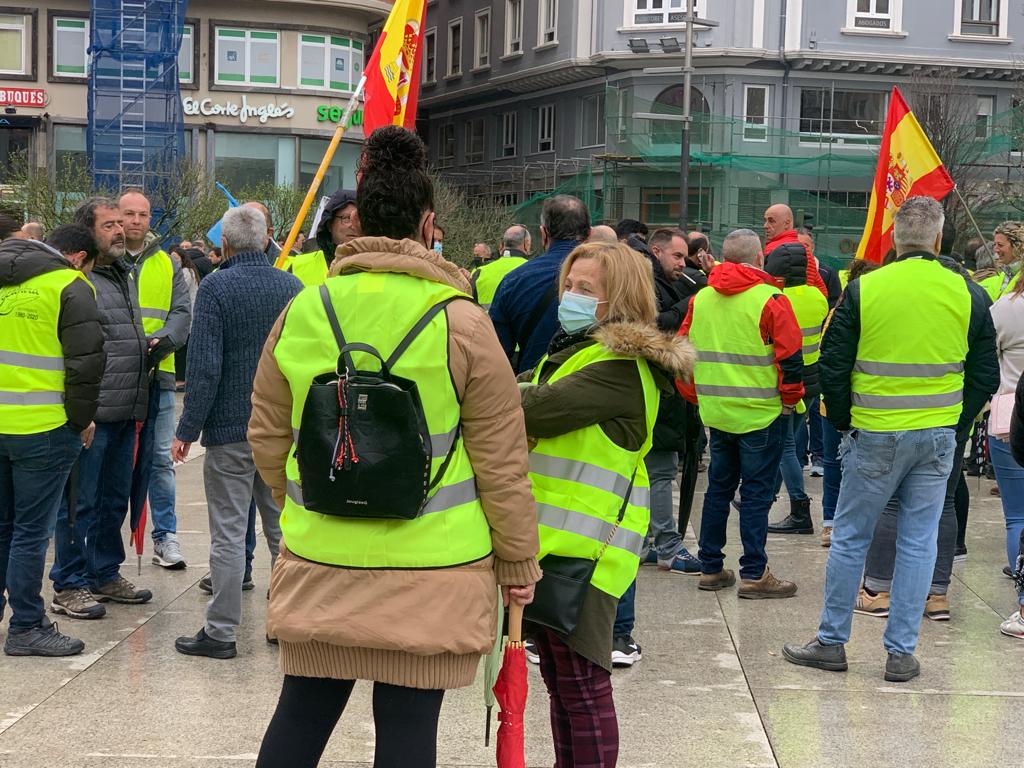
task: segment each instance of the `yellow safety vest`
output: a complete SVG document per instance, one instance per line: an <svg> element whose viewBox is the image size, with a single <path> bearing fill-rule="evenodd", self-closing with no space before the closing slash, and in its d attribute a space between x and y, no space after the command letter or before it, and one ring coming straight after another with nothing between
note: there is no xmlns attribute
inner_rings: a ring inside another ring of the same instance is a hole
<svg viewBox="0 0 1024 768"><path fill-rule="evenodd" d="M849 281L849 269L843 269L845 270L840 270L838 274L841 286L844 291Z"/></svg>
<svg viewBox="0 0 1024 768"><path fill-rule="evenodd" d="M803 339L803 362L805 366L817 363L820 357L820 347L823 322L829 311L827 299L817 287L806 285L784 288L783 293L789 299L801 331Z"/></svg>
<svg viewBox="0 0 1024 768"><path fill-rule="evenodd" d="M738 294L727 296L712 290L700 291L694 299L693 316L689 337L697 351L694 380L702 420L707 426L735 434L744 434L764 428L778 418L782 409L778 372L773 345L764 341L760 331L761 316L768 301L782 292L776 288L762 283Z"/></svg>
<svg viewBox="0 0 1024 768"><path fill-rule="evenodd" d="M967 338L971 312L971 296L963 278L931 259L911 258L891 264L860 279L860 335L855 366L852 376L852 401L851 422L854 427L874 431L903 431L956 425L962 412L964 368L968 347Z"/></svg>
<svg viewBox="0 0 1024 768"><path fill-rule="evenodd" d="M76 279L87 279L81 272L69 267L41 274L20 284L0 287L0 433L22 435L44 433L66 424L64 351L58 335L62 291Z"/></svg>
<svg viewBox="0 0 1024 768"><path fill-rule="evenodd" d="M327 278L329 270L322 249L314 252L293 255L289 258L285 270L293 274L305 287L322 285Z"/></svg>
<svg viewBox="0 0 1024 768"><path fill-rule="evenodd" d="M646 415L646 437L640 449L631 451L617 445L595 424L557 437L541 439L530 453L530 477L536 502L540 536L540 558L550 554L562 556L594 559L600 557L591 582L592 586L619 599L636 577L650 515L650 485L643 458L650 449L659 403L659 394L646 360L619 355L596 343L579 351L563 363L546 382L551 384L590 365L609 360L635 360L641 377ZM538 382L546 358L537 365L533 383ZM625 500L625 517L616 529L616 521Z"/></svg>
<svg viewBox="0 0 1024 768"><path fill-rule="evenodd" d="M480 560L492 552L491 534L477 490L473 467L458 430L462 411L448 368L449 332L446 313L441 312L428 325L392 369L393 374L416 382L431 436L434 474L439 470L454 441L458 440L450 463L419 517L413 520L343 518L309 511L303 505L300 474L294 450L290 451L286 466L287 498L281 517L282 534L289 550L303 558L320 563L353 568L392 568L405 569L447 567ZM449 286L400 273L365 272L329 278L326 283L344 335L349 341L369 343L387 357L429 308L445 299L468 296ZM313 377L335 370L339 354L317 287L304 289L292 302L273 354L292 392L292 427L296 442L306 397ZM363 352L352 353L356 366L380 365Z"/></svg>
<svg viewBox="0 0 1024 768"><path fill-rule="evenodd" d="M484 310L489 310L495 294L504 277L527 262L526 258L514 256L504 256L482 266L473 272L472 281L476 291L477 301Z"/></svg>
<svg viewBox="0 0 1024 768"><path fill-rule="evenodd" d="M148 338L165 326L170 309L173 285L174 263L169 255L160 250L145 258L140 267L138 277L138 292L144 330ZM175 371L175 363L174 354L170 354L159 363L159 370L173 375Z"/></svg>

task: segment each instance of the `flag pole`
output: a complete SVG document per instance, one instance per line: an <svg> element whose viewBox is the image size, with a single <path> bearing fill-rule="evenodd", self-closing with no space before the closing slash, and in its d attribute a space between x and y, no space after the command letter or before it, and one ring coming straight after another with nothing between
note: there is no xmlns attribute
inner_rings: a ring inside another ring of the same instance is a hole
<svg viewBox="0 0 1024 768"><path fill-rule="evenodd" d="M360 80L355 91L350 98L341 119L294 222L284 245L275 265L278 269L284 269L299 232L336 151L350 119L358 104L364 88L366 80L364 75Z"/></svg>
<svg viewBox="0 0 1024 768"><path fill-rule="evenodd" d="M954 191L962 204L972 224L989 254L992 255L988 240L983 233L965 199L959 189L958 185L954 185ZM968 256L973 256L973 254L968 254Z"/></svg>

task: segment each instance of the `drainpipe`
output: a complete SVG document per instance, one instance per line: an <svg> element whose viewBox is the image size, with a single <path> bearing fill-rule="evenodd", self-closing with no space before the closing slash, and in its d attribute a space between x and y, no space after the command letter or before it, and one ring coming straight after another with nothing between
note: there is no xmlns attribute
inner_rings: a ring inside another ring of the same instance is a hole
<svg viewBox="0 0 1024 768"><path fill-rule="evenodd" d="M781 95L780 100L782 133L779 140L779 155L786 155L786 139L784 135L788 110L789 83L791 67L786 54L786 30L788 22L788 0L780 0L781 5L780 12L780 24L778 50L779 59L784 71L781 88ZM780 174L780 185L785 186L785 174Z"/></svg>

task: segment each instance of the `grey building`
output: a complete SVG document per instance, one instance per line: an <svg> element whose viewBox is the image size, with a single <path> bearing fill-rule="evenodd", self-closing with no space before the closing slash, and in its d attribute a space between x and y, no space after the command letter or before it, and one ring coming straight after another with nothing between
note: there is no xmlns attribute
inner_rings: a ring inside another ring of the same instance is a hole
<svg viewBox="0 0 1024 768"><path fill-rule="evenodd" d="M849 254L861 232L891 87L914 93L914 110L939 134L953 122L967 130L936 137L936 148L960 158L964 175L1017 181L1021 176L1020 142L1012 129L1020 90L1024 20L1019 2L990 0L696 0L698 17L717 21L719 26L695 25L693 88L688 96L694 115L688 222L717 234L736 226L758 224L765 205L786 200L818 229L835 259ZM676 222L678 210L685 0L447 0L428 6L420 117L434 164L470 193L514 205L557 188L587 191L604 221L631 216L655 224Z"/></svg>

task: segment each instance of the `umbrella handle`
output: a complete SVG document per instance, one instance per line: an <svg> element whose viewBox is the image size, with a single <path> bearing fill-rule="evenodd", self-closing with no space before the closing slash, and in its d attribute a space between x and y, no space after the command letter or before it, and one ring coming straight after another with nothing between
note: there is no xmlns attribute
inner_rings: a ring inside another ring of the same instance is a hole
<svg viewBox="0 0 1024 768"><path fill-rule="evenodd" d="M510 644L515 643L521 646L522 640L523 606L518 604L514 601L510 601L509 612L508 639Z"/></svg>

